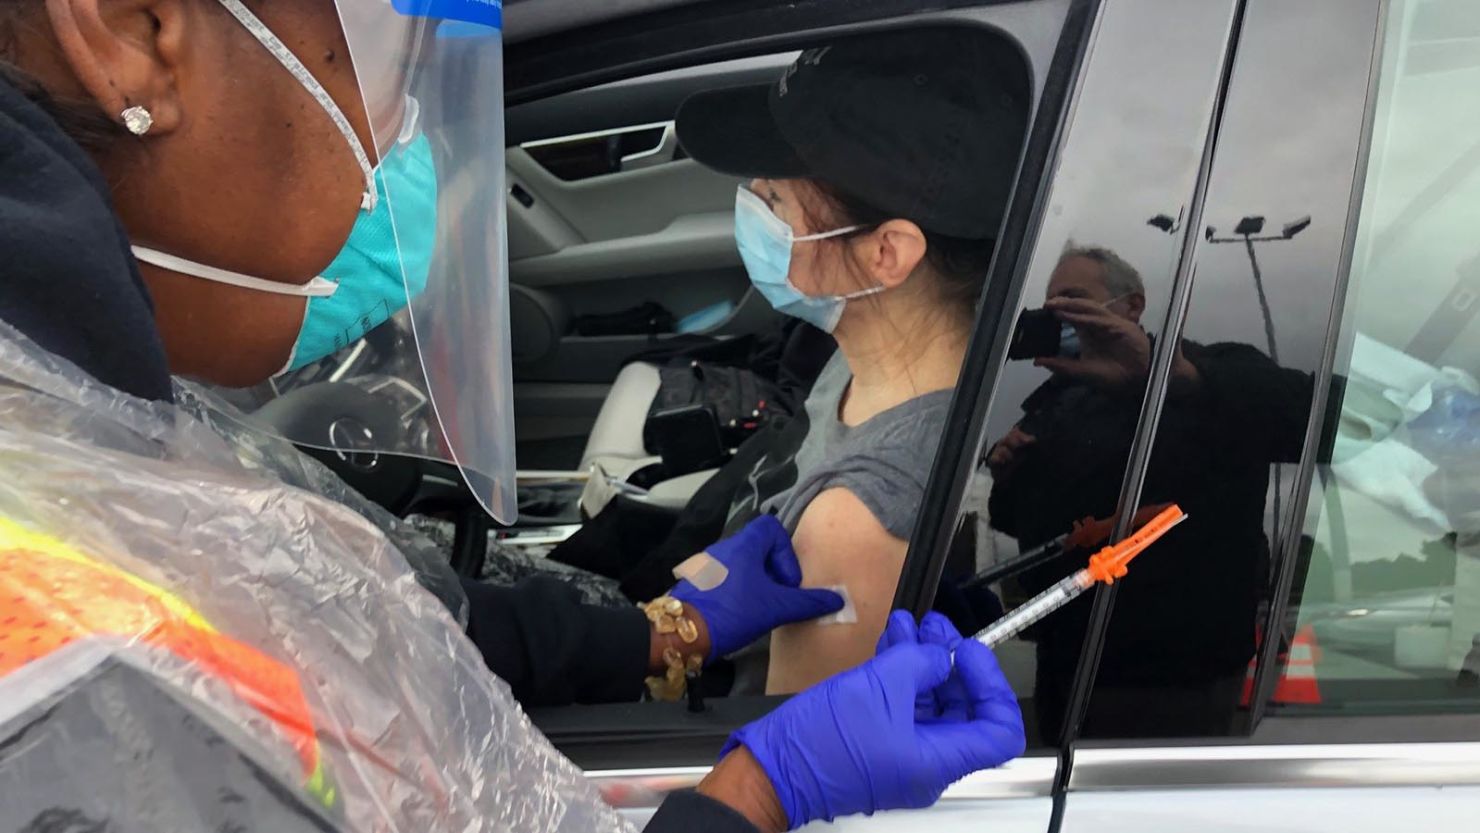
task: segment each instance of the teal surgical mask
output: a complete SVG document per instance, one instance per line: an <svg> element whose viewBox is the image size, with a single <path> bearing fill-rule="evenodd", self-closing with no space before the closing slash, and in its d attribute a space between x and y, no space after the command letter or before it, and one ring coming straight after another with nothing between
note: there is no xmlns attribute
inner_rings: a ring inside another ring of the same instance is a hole
<svg viewBox="0 0 1480 833"><path fill-rule="evenodd" d="M419 128L419 104L407 96L401 133L392 147L383 153L380 164L372 169L368 156L344 114L318 82L272 32L245 11L237 19L284 64L327 113L351 149L366 180L359 215L344 246L322 274L303 284L290 284L235 273L140 246L131 247L136 259L174 272L252 290L305 298L304 319L287 362L279 373L296 370L345 348L388 320L425 289L436 239L438 182L430 142Z"/></svg>
<svg viewBox="0 0 1480 833"><path fill-rule="evenodd" d="M296 285L250 277L210 267L135 245L132 250L138 259L172 271L243 288L306 298L305 316L288 361L280 373L295 370L333 354L360 339L401 310L426 287L436 235L437 181L430 142L425 135L417 134L389 150L373 173L377 196L371 209L362 209L343 248L322 274L305 284Z"/></svg>
<svg viewBox="0 0 1480 833"><path fill-rule="evenodd" d="M388 151L374 174L379 197L376 209L360 214L343 249L321 275L338 287L332 296L308 298L304 321L284 372L296 370L342 350L388 320L426 288L436 236L437 180L430 141L423 134Z"/></svg>
<svg viewBox="0 0 1480 833"><path fill-rule="evenodd" d="M862 226L851 226L818 234L795 236L790 226L775 214L759 196L742 186L738 189L735 210L735 236L741 257L753 285L777 311L801 319L829 333L834 330L848 301L884 291L882 286L847 294L815 297L806 295L789 280L792 251L795 243L830 238L858 230Z"/></svg>

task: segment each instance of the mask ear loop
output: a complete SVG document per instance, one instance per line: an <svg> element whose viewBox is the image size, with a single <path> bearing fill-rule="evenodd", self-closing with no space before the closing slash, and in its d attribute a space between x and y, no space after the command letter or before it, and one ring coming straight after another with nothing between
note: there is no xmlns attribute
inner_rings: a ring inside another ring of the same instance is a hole
<svg viewBox="0 0 1480 833"><path fill-rule="evenodd" d="M313 97L326 112L349 144L365 179L365 190L362 195L361 206L364 210L374 210L378 200L372 164L367 153L346 116L333 99L307 68L268 27L238 0L218 0L222 5L244 26Z"/></svg>
<svg viewBox="0 0 1480 833"><path fill-rule="evenodd" d="M793 237L793 242L805 242L831 238L840 236L865 229L867 226L863 224L858 224L822 233L807 235L799 237ZM881 285L840 295L831 296L846 302L878 294L886 291L888 287Z"/></svg>
<svg viewBox="0 0 1480 833"><path fill-rule="evenodd" d="M137 260L174 272L240 288L280 295L310 298L333 296L338 288L337 283L321 276L316 277L304 284L292 284L253 277L198 263L149 248L135 245L130 248Z"/></svg>
<svg viewBox="0 0 1480 833"><path fill-rule="evenodd" d="M790 239L793 243L800 242L807 242L835 237L861 230L867 227L865 225L859 224L842 228L827 232L798 236L794 236Z"/></svg>

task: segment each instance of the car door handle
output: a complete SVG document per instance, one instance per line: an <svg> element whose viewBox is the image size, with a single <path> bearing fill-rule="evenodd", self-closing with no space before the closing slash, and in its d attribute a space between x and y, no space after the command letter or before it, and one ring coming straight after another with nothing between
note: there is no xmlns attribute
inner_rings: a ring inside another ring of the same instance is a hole
<svg viewBox="0 0 1480 833"><path fill-rule="evenodd" d="M678 147L675 123L669 122L665 126L657 145L650 149L629 154L621 157L621 171L637 170L654 167L674 161Z"/></svg>

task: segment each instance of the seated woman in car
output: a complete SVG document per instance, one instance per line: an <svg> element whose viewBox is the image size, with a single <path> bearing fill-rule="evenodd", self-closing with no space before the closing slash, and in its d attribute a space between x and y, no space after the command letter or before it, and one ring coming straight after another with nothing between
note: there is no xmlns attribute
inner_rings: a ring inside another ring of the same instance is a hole
<svg viewBox="0 0 1480 833"><path fill-rule="evenodd" d="M753 285L777 309L832 333L840 349L818 378L806 403L807 434L794 454L771 455L755 464L731 507L731 523L759 513L775 513L793 533L807 586L845 587L858 621L787 626L772 634L765 688L771 692L793 692L871 657L886 619L966 347L1028 121L1028 83L1019 58L1007 45L957 32L925 31L859 38L804 53L776 84L698 93L677 114L678 137L689 156L716 170L744 178L736 202L736 241ZM736 692L758 689L759 659L746 663L742 652Z"/></svg>

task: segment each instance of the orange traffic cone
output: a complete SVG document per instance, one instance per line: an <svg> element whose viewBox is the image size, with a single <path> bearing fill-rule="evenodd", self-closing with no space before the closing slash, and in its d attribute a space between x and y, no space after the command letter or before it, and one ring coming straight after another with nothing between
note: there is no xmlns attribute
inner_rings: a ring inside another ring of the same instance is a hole
<svg viewBox="0 0 1480 833"><path fill-rule="evenodd" d="M1283 668L1272 697L1273 703L1296 705L1311 705L1320 703L1321 699L1315 665L1319 657L1319 649L1312 626L1308 625L1298 630L1287 651L1281 653L1278 660ZM1246 707L1250 704L1253 694L1253 684L1257 661L1257 657L1251 661L1247 670L1241 704ZM1261 633L1255 643L1263 643Z"/></svg>

